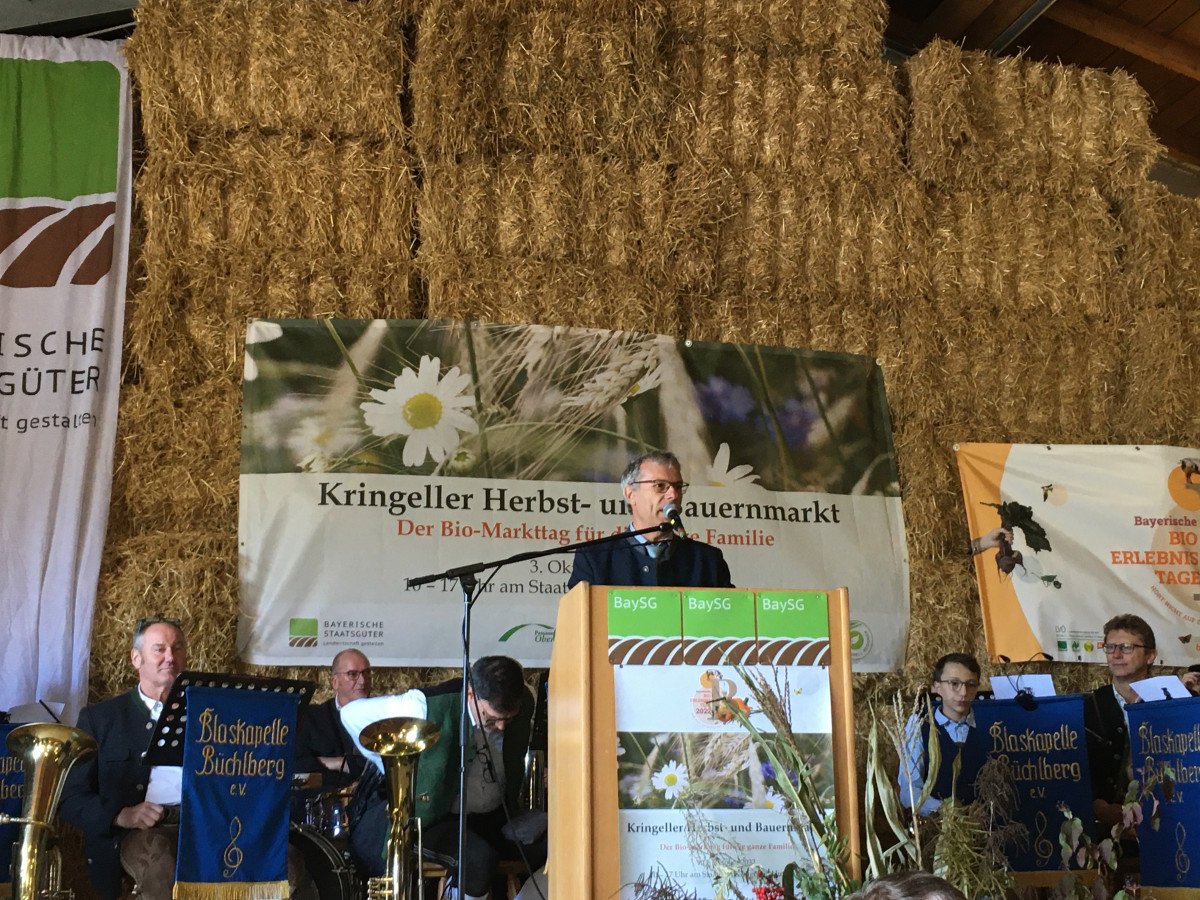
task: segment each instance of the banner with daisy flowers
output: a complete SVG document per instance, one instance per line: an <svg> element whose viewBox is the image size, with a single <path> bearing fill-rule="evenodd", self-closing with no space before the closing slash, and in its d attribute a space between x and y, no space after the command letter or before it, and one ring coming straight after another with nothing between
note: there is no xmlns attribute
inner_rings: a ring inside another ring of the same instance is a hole
<svg viewBox="0 0 1200 900"><path fill-rule="evenodd" d="M444 321L252 320L247 327L240 492L241 606L238 653L249 663L273 665L326 664L339 649L358 646L378 665L455 665L460 661L461 593L457 583L435 583L408 590L404 579L614 533L629 524L629 514L617 483L630 458L651 449L669 449L679 457L688 487L682 511L692 537L721 547L738 586L846 585L850 590L853 664L861 672L899 669L908 627L908 570L896 465L881 370L873 358L772 347L681 341L667 336L583 329ZM507 654L529 665L548 665L557 604L570 575L571 555L565 554L504 567L485 583L472 614L473 652Z"/></svg>

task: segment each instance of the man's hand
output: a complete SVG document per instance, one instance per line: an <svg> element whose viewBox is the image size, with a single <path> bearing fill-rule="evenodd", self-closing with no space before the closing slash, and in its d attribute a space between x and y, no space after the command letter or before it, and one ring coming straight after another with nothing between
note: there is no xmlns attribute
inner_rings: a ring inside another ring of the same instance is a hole
<svg viewBox="0 0 1200 900"><path fill-rule="evenodd" d="M345 770L345 757L317 757L323 767L331 771L335 771L340 772Z"/></svg>
<svg viewBox="0 0 1200 900"><path fill-rule="evenodd" d="M117 826L127 829L146 829L154 826L163 818L164 810L163 806L148 801L144 801L136 805L123 808L118 814L115 820Z"/></svg>
<svg viewBox="0 0 1200 900"><path fill-rule="evenodd" d="M1179 677L1186 689L1193 695L1200 695L1200 672L1190 671Z"/></svg>

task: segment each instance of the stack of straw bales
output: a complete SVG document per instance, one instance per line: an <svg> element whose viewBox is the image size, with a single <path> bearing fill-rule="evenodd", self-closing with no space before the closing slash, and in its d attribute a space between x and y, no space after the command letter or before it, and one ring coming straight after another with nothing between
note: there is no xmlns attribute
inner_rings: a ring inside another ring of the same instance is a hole
<svg viewBox="0 0 1200 900"><path fill-rule="evenodd" d="M1144 179L1155 148L1143 93L1129 77L969 53L942 43L926 49L899 72L881 63L883 0L142 0L129 59L140 95L146 153L135 191L145 234L130 308L117 478L94 644L94 694L108 695L128 684L126 634L142 614L181 614L191 626L197 666L234 669L238 444L242 337L246 316L451 317L619 328L872 354L885 365L904 495L913 589L913 637L904 682L915 684L943 649L984 649L953 448L955 441L1200 442L1193 386L1200 375L1200 213L1195 202L1169 196ZM859 700L886 693L899 679L862 676Z"/></svg>
<svg viewBox="0 0 1200 900"><path fill-rule="evenodd" d="M937 41L923 50L905 66L912 112L906 133L906 163L925 194L930 242L912 253L928 283L900 312L904 368L923 377L897 379L889 384L902 462L902 480L913 564L914 626L911 641L918 672L945 648L944 634L980 628L974 597L973 571L960 552L968 535L951 448L956 441L1103 443L1144 439L1112 426L1126 418L1131 360L1128 335L1137 329L1136 299L1129 297L1129 233L1115 210L1146 189L1146 173L1159 149L1148 126L1149 102L1132 77L1009 58L999 59ZM1151 426L1159 441L1187 440L1177 418L1172 427Z"/></svg>
<svg viewBox="0 0 1200 900"><path fill-rule="evenodd" d="M432 0L421 14L413 72L414 145L425 175L420 209L422 274L429 280L430 315L558 322L676 333L685 329L692 337L806 343L811 325L799 305L810 284L833 285L832 295L855 294L894 273L903 237L897 192L884 189L899 172L902 106L891 70L880 59L884 5L874 0L827 2L607 2L487 4Z"/></svg>
<svg viewBox="0 0 1200 900"><path fill-rule="evenodd" d="M144 229L140 259L144 276L129 310L114 506L97 619L93 688L103 696L128 683L127 643L132 624L143 615L164 614L183 617L193 633L193 667L231 669L237 613L237 493L242 342L246 318L257 316L419 317L421 297L413 291L417 182L400 102L408 69L404 8L398 0L374 0L370 3L149 0L138 8L138 30L126 49L140 95L145 156L136 180L136 201Z"/></svg>

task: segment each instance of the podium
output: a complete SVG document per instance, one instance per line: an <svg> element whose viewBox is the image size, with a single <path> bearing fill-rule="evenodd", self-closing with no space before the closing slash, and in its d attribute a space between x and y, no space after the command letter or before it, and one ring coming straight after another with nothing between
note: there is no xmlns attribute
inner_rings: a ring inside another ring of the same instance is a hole
<svg viewBox="0 0 1200 900"><path fill-rule="evenodd" d="M551 896L611 900L621 894L621 880L618 790L618 735L614 666L609 660L609 591L643 592L691 590L664 588L612 588L581 583L560 599L552 658L549 698L549 875ZM819 666L828 676L829 726L834 804L839 833L847 840L848 868L853 877L860 877L861 848L855 763L847 590L843 588L831 591L790 593L819 594L827 603L827 647L788 662ZM787 591L752 590L757 605L761 596L789 594Z"/></svg>

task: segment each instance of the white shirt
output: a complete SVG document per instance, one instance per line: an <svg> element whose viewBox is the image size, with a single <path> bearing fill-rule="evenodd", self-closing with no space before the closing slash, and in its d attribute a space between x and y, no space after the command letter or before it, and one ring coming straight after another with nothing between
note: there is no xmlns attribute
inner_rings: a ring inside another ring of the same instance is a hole
<svg viewBox="0 0 1200 900"><path fill-rule="evenodd" d="M182 766L154 766L151 770L150 780L147 786L145 801L161 805L177 805L181 804L182 786ZM163 709L163 703L144 694L139 687L138 691L140 699L147 706L154 724L158 721Z"/></svg>

